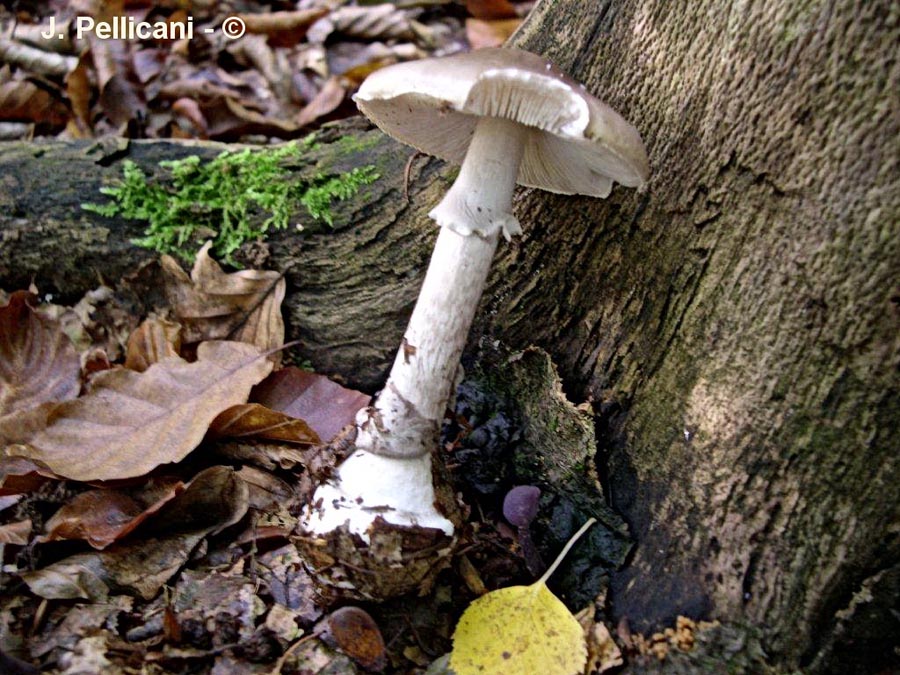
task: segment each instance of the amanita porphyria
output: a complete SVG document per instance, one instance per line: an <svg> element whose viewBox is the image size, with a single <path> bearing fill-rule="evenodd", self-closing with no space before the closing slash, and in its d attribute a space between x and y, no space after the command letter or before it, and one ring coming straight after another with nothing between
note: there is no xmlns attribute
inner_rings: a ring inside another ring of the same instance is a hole
<svg viewBox="0 0 900 675"><path fill-rule="evenodd" d="M374 72L354 97L360 110L384 132L422 151L462 165L457 178L443 199L429 214L441 227L420 294L385 387L370 408L359 412L355 452L340 466L332 482L321 486L303 524L310 533L325 534L344 525L364 539L376 518L398 525L438 529L452 536L454 525L435 507L431 460L466 340L501 235L508 239L522 231L511 209L515 184L566 194L607 197L614 181L624 186L642 188L648 177L648 160L639 134L628 122L545 59L517 49L499 48L393 65Z"/></svg>

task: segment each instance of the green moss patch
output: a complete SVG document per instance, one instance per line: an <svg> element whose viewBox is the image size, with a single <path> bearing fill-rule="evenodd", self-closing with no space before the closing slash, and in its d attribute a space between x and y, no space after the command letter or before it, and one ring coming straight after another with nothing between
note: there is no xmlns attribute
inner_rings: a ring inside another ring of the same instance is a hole
<svg viewBox="0 0 900 675"><path fill-rule="evenodd" d="M228 263L235 264L232 255L243 243L263 238L270 229L287 229L292 216L301 205L312 218L332 225L331 203L353 197L361 187L372 183L379 177L374 166L357 167L341 175L318 175L305 182L283 166L287 160L299 157L309 144L293 142L273 149L226 151L207 162L196 155L160 163L161 174L151 179L133 161L124 162L122 179L116 184L100 189L113 200L104 204L82 204L82 209L108 217L116 216L149 221L143 237L135 240L134 244L191 261L201 241L212 239L214 254Z"/></svg>

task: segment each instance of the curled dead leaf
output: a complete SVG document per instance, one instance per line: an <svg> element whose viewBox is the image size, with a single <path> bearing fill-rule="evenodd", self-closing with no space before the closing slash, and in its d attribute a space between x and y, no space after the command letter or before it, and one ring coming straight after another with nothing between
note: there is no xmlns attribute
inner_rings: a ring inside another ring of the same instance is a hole
<svg viewBox="0 0 900 675"><path fill-rule="evenodd" d="M33 492L50 479L52 474L28 459L21 457L0 457L0 496L18 495Z"/></svg>
<svg viewBox="0 0 900 675"><path fill-rule="evenodd" d="M189 278L175 260L163 255L160 262L166 278L166 292L177 318L183 326L183 340L187 343L216 339L229 339L256 345L263 351L281 347L284 341L284 324L280 309L284 297L286 284L282 276L275 271L244 270L227 274L210 255L211 242L207 242L198 253Z"/></svg>
<svg viewBox="0 0 900 675"><path fill-rule="evenodd" d="M331 77L325 83L319 93L297 114L296 123L299 128L323 119L336 110L344 100L347 92L339 77Z"/></svg>
<svg viewBox="0 0 900 675"><path fill-rule="evenodd" d="M181 348L181 328L179 324L155 317L151 317L145 320L129 337L126 356L125 367L142 373L153 364L166 358L178 356Z"/></svg>
<svg viewBox="0 0 900 675"><path fill-rule="evenodd" d="M68 117L68 111L60 99L53 96L47 91L26 80L12 80L0 84L0 120L25 121L56 126L64 124Z"/></svg>
<svg viewBox="0 0 900 675"><path fill-rule="evenodd" d="M137 489L128 491L109 489L95 489L79 494L57 511L45 524L46 534L39 538L38 543L66 539L84 539L94 548L101 549L126 536L184 489L184 483L172 477L153 480Z"/></svg>
<svg viewBox="0 0 900 675"><path fill-rule="evenodd" d="M247 511L249 498L248 488L231 468L216 466L205 470L196 476L177 497L167 504L156 520L160 525L154 530L148 528L149 537L132 542L119 542L104 550L74 555L36 571L23 573L22 577L34 594L49 599L87 599L95 602L105 600L111 591L126 591L135 593L148 600L153 598L164 584L187 562L196 546L208 535L240 520Z"/></svg>
<svg viewBox="0 0 900 675"><path fill-rule="evenodd" d="M35 407L43 403L67 400L77 396L80 386L80 361L75 349L57 322L42 317L33 309L34 295L24 291L12 293L8 304L0 308L0 418L10 413Z"/></svg>

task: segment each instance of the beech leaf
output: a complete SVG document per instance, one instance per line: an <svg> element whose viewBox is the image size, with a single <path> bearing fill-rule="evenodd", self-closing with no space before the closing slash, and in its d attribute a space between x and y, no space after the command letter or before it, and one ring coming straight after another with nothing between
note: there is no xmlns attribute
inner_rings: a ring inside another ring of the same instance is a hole
<svg viewBox="0 0 900 675"><path fill-rule="evenodd" d="M119 479L142 475L162 464L180 461L201 442L211 422L222 410L246 400L251 387L265 377L273 367L257 348L248 344L222 341L200 343L196 362L189 363L177 357L169 357L140 373L124 369L105 371L94 379L91 392L75 400L59 404L48 417L48 425L24 441L29 445L11 449L11 454L28 457L42 463L58 475L82 481Z"/></svg>
<svg viewBox="0 0 900 675"><path fill-rule="evenodd" d="M286 367L272 374L253 390L251 400L274 410L305 421L324 443L328 443L346 426L353 423L357 412L368 405L371 397L361 392L343 387L324 376L294 367Z"/></svg>
<svg viewBox="0 0 900 675"><path fill-rule="evenodd" d="M30 304L33 295L25 291L18 291L11 295L8 304L0 308L0 417L12 412L32 408L46 402L67 400L77 396L80 388L80 361L75 349L58 324L37 314Z"/></svg>
<svg viewBox="0 0 900 675"><path fill-rule="evenodd" d="M575 675L583 671L587 658L587 648L582 626L566 607L546 586L546 581L579 537L596 521L592 518L575 534L545 574L533 585L508 587L493 591L475 600L463 613L454 633L449 667L458 675L485 675L511 673L552 673L556 675Z"/></svg>
<svg viewBox="0 0 900 675"><path fill-rule="evenodd" d="M84 539L95 549L102 549L133 531L138 525L158 511L184 489L184 483L174 478L154 479L136 490L97 489L78 494L69 502L61 507L45 524L46 534L38 539L38 543L67 539Z"/></svg>
<svg viewBox="0 0 900 675"><path fill-rule="evenodd" d="M210 426L210 432L215 436L235 438L245 438L249 437L308 445L320 444L319 436L305 421L268 408L257 403L247 403L230 407L218 415Z"/></svg>
<svg viewBox="0 0 900 675"><path fill-rule="evenodd" d="M284 340L284 325L280 309L286 286L284 279L275 271L245 270L227 274L209 254L212 243L208 241L198 253L190 278L170 256L162 256L161 265L167 277L167 293L176 316L184 328L182 338L188 343L214 339L227 339L254 344L264 350L281 347Z"/></svg>
<svg viewBox="0 0 900 675"><path fill-rule="evenodd" d="M128 340L125 367L141 372L147 369L150 365L170 356L178 356L181 345L181 328L178 324L159 318L153 317L145 320L130 336Z"/></svg>

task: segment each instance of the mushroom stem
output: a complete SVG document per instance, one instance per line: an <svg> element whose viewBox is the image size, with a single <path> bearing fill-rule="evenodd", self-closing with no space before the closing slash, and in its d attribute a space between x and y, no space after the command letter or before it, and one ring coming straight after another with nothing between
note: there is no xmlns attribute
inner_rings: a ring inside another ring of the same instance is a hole
<svg viewBox="0 0 900 675"><path fill-rule="evenodd" d="M450 536L455 527L435 509L431 471L431 451L437 447L441 421L452 392L459 362L501 233L508 237L521 231L510 210L526 133L520 124L492 117L479 120L457 180L437 207L429 214L441 227L423 285L387 383L372 407L358 413L356 451L338 468L335 482L319 487L313 500L323 506L311 513L305 525L314 532L328 532L347 521L351 531L366 537L367 528L378 515L391 523L443 529Z"/></svg>
<svg viewBox="0 0 900 675"><path fill-rule="evenodd" d="M429 214L441 228L419 297L386 385L366 420L361 420L357 445L382 456L415 457L430 453L436 446L443 414L452 393L459 361L482 293L501 232L506 236L520 232L518 222L510 211L519 166L523 153L524 130L521 125L498 118L485 118L479 121L458 177L444 198Z"/></svg>

